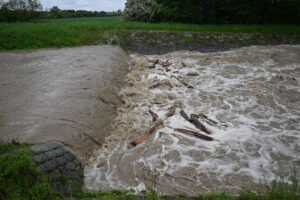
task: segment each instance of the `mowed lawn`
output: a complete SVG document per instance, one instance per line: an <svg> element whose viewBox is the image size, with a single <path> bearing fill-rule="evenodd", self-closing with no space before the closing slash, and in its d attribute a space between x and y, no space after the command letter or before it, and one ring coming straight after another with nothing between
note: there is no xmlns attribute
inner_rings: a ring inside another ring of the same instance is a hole
<svg viewBox="0 0 300 200"><path fill-rule="evenodd" d="M121 30L154 30L177 31L196 31L219 32L253 33L270 34L300 34L300 26L288 25L280 25L276 26L272 25L200 25L190 24L168 23L153 23L131 22L125 22L120 19L120 17L99 17L95 18L80 18L62 19L42 20L33 22L19 23L0 23L0 51L24 49L33 49L51 47L75 46L91 44L102 39L104 32L111 31L117 33Z"/></svg>

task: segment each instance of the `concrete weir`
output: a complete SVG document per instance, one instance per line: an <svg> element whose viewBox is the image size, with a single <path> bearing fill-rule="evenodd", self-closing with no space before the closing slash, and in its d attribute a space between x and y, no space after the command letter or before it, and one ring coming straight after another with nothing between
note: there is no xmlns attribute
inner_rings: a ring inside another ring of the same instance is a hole
<svg viewBox="0 0 300 200"><path fill-rule="evenodd" d="M120 88L124 83L123 79L128 71L129 61L129 57L120 47L114 46L90 46L84 47L55 49L32 51L4 52L0 54L0 139L5 141L16 140L20 142L33 143L52 143L59 144L73 153L79 158L84 161L88 158L95 149L99 149L103 143L106 136L110 134L111 130L111 126L116 116L116 111L120 103L121 103L117 96Z"/></svg>

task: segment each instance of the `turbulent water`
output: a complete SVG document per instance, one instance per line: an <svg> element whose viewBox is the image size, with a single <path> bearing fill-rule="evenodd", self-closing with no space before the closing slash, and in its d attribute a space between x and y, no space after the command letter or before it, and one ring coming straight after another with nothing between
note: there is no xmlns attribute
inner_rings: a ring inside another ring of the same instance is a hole
<svg viewBox="0 0 300 200"><path fill-rule="evenodd" d="M286 46L256 46L243 48L225 52L203 54L198 52L181 51L158 56L132 55L132 68L126 79L130 86L124 89L120 95L124 102L124 107L119 109L119 113L116 122L114 135L107 139L107 147L96 152L85 170L85 178L86 188L90 190L105 189L128 189L132 188L138 191L144 189L155 189L161 194L181 194L194 195L212 192L226 191L230 193L237 193L244 188L257 190L256 183L272 180L279 177L287 178L293 171L300 171L300 50L300 46ZM199 119L212 133L213 141L207 141L177 132L173 128L179 128L196 131L205 135L178 113L182 109L189 114L197 114L202 113L218 123L217 126L204 119ZM151 125L152 118L148 111L148 105L164 121L164 125L154 132L151 137L135 147L129 148L127 144L142 135ZM178 106L173 117L164 116L175 102ZM157 58L158 64L154 65Z"/></svg>

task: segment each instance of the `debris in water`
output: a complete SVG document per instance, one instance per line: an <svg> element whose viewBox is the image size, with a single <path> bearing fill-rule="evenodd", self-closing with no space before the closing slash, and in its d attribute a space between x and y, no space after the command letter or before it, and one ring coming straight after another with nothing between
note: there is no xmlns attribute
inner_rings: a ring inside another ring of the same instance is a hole
<svg viewBox="0 0 300 200"><path fill-rule="evenodd" d="M194 131L183 129L173 129L176 131L187 135L194 136L200 139L208 141L213 141L214 139L212 137L204 135Z"/></svg>
<svg viewBox="0 0 300 200"><path fill-rule="evenodd" d="M162 61L161 66L165 68L173 64L168 61L165 62L163 62Z"/></svg>
<svg viewBox="0 0 300 200"><path fill-rule="evenodd" d="M298 74L300 68L300 64L297 59L300 55L300 46L293 46L264 47L260 46L239 49L222 53L176 52L164 55L130 55L134 61L126 80L130 84L122 90L120 98L126 103L118 109L118 115L112 137L106 140L107 148L95 153L95 157L90 159L92 164L85 169L85 180L86 186L89 190L108 189L129 190L133 187L137 192L142 184L144 188L152 188L160 194L175 196L179 193L189 196L195 196L213 191L220 192L224 191L234 193L245 188L254 187L261 177L265 177L268 182L283 174L288 175L293 164L300 171L298 166L299 158L297 148L300 143L299 132L299 99L300 94ZM202 127L199 122L214 135L208 135L194 126ZM148 88L158 83L162 84L152 90ZM166 67L161 66L166 61L173 64ZM280 81L276 74L280 74L284 77L284 81ZM174 106L175 102L181 102L182 106ZM186 82L185 85L171 75ZM276 55L276 59L270 59L271 54ZM195 89L188 89L186 85L191 85ZM152 113L148 114L149 105Z"/></svg>
<svg viewBox="0 0 300 200"><path fill-rule="evenodd" d="M174 86L169 80L167 83L166 81L166 85L171 89L175 88L174 87Z"/></svg>
<svg viewBox="0 0 300 200"><path fill-rule="evenodd" d="M149 89L154 89L160 86L161 84L162 83L157 83L149 87Z"/></svg>
<svg viewBox="0 0 300 200"><path fill-rule="evenodd" d="M157 59L153 61L151 61L149 62L153 64L152 65L148 67L151 68L155 68L157 63L158 64L159 64L159 60Z"/></svg>
<svg viewBox="0 0 300 200"><path fill-rule="evenodd" d="M130 148L134 147L141 143L152 135L152 134L159 126L163 125L163 121L159 119L157 120L156 120L152 126L144 133L141 137L134 141L129 143L128 146Z"/></svg>
<svg viewBox="0 0 300 200"><path fill-rule="evenodd" d="M191 122L191 120L187 113L183 110L181 110L180 113L181 116L188 121Z"/></svg>
<svg viewBox="0 0 300 200"><path fill-rule="evenodd" d="M183 85L187 87L188 88L193 89L194 87L190 85L178 77L177 77L173 75L171 77L175 78L175 79Z"/></svg>
<svg viewBox="0 0 300 200"><path fill-rule="evenodd" d="M191 122L191 123L195 125L195 127L204 132L208 134L212 134L198 119L196 115L191 114L190 116Z"/></svg>
<svg viewBox="0 0 300 200"><path fill-rule="evenodd" d="M199 76L199 73L195 72L190 72L186 75L189 76L195 76L193 77Z"/></svg>
<svg viewBox="0 0 300 200"><path fill-rule="evenodd" d="M152 111L150 105L149 107L149 113L150 113L152 117L152 121L154 122L159 118L157 114Z"/></svg>
<svg viewBox="0 0 300 200"><path fill-rule="evenodd" d="M209 122L210 122L210 124L218 125L217 124L219 123L213 120L208 118L209 117L201 113L198 115L196 116L203 119L204 119Z"/></svg>
<svg viewBox="0 0 300 200"><path fill-rule="evenodd" d="M195 127L204 132L208 134L210 134L212 133L208 130L207 129L197 118L197 115L191 114L189 118L188 114L183 110L181 110L180 113L181 116L189 122L193 124Z"/></svg>
<svg viewBox="0 0 300 200"><path fill-rule="evenodd" d="M181 63L183 67L187 67L187 65L183 62L181 62Z"/></svg>
<svg viewBox="0 0 300 200"><path fill-rule="evenodd" d="M176 110L177 106L178 108L178 103L176 102L175 101L174 105L169 108L167 114L166 115L167 117L171 117L175 114Z"/></svg>

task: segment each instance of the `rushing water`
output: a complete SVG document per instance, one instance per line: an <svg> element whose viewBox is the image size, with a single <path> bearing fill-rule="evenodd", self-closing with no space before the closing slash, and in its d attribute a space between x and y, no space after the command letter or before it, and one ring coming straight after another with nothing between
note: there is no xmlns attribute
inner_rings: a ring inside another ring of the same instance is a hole
<svg viewBox="0 0 300 200"><path fill-rule="evenodd" d="M82 160L88 159L91 153L95 150L100 148L101 144L105 141L105 137L110 134L113 122L116 116L116 107L120 105L119 101L116 97L120 87L124 84L123 77L128 73L127 69L129 61L128 55L119 47L99 45L100 46L89 46L69 48L53 49L47 49L31 51L1 52L0 55L0 140L7 141L15 140L24 143L57 143L66 147Z"/></svg>
<svg viewBox="0 0 300 200"><path fill-rule="evenodd" d="M300 172L300 46L282 46L256 46L243 48L225 52L203 54L198 52L181 51L159 56L132 55L132 69L126 80L131 85L122 91L120 95L125 102L124 107L119 109L119 114L115 126L115 134L107 140L106 148L96 152L85 172L86 188L90 190L105 189L132 189L139 190L152 188L163 194L183 194L192 195L201 194L213 191L226 191L230 193L236 193L243 188L257 189L255 183L262 181L270 181L278 177L287 177L294 170ZM198 131L194 126L179 115L181 109L177 108L175 115L169 118L164 115L174 102L181 103L181 107L189 114L196 114L203 113L218 123L217 126L201 121L213 134L214 141L210 142L179 133L169 127L180 128ZM152 136L136 147L128 149L128 142L139 137L151 124L151 116L148 111L148 105L164 120L164 126L154 132ZM174 76L179 77L194 88L188 88L177 80ZM156 58L161 62L154 68L149 67ZM172 65L165 67L161 66L167 61ZM150 89L156 82L161 84ZM166 83L171 83L175 88L169 87Z"/></svg>

